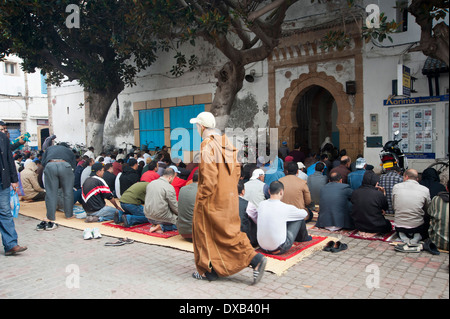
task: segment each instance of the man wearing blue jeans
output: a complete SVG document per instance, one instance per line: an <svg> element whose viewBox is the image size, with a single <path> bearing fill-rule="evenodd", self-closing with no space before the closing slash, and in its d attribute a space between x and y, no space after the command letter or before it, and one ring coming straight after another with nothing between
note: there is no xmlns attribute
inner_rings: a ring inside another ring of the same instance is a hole
<svg viewBox="0 0 450 319"><path fill-rule="evenodd" d="M102 177L104 172L104 168L102 163L96 163L91 166L91 176L83 183L82 190L82 205L87 215L85 222L101 222L111 220L113 220L115 213L122 210L118 205L115 200L109 187ZM109 200L115 207L107 206L105 204L105 199Z"/></svg>
<svg viewBox="0 0 450 319"><path fill-rule="evenodd" d="M3 122L0 121L0 231L5 252L7 256L16 254L26 250L28 247L18 246L18 237L11 211L10 200L10 185L16 192L19 185L18 182L18 177L14 162L10 148L10 142L8 138L4 133L7 129Z"/></svg>
<svg viewBox="0 0 450 319"><path fill-rule="evenodd" d="M120 199L120 205L124 212L119 211L115 214L114 219L115 223L118 224L123 222L123 227L129 227L140 224L144 224L149 222L144 212L144 207L146 191L146 188L149 182L137 182L128 188L122 195Z"/></svg>

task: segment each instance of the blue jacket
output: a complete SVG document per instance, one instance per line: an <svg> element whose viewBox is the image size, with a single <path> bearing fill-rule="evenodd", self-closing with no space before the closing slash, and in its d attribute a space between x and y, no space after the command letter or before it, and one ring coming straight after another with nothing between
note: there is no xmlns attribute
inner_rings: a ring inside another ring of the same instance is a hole
<svg viewBox="0 0 450 319"><path fill-rule="evenodd" d="M367 171L364 169L357 169L357 170L353 172L348 174L347 181L351 188L354 190L358 189L361 186L364 174Z"/></svg>
<svg viewBox="0 0 450 319"><path fill-rule="evenodd" d="M269 186L271 182L279 180L280 178L285 176L284 171L284 166L283 162L280 158L276 157L276 160L272 163L267 171L266 170L264 182Z"/></svg>
<svg viewBox="0 0 450 319"><path fill-rule="evenodd" d="M348 184L335 182L330 182L322 187L320 193L320 207L316 227L322 228L331 226L340 227L346 229L354 229L354 223L350 215L352 208L351 198L353 191Z"/></svg>

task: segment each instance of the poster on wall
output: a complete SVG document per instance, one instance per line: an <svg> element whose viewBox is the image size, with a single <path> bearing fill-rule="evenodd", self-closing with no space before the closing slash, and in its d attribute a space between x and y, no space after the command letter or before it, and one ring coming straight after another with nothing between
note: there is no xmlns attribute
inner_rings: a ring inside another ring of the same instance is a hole
<svg viewBox="0 0 450 319"><path fill-rule="evenodd" d="M407 157L412 159L435 158L434 142L433 140L434 128L433 107L428 106L410 107L406 107L393 108L390 109L390 133L393 137L395 131L401 131L399 136L402 140L399 145L402 151L406 153Z"/></svg>

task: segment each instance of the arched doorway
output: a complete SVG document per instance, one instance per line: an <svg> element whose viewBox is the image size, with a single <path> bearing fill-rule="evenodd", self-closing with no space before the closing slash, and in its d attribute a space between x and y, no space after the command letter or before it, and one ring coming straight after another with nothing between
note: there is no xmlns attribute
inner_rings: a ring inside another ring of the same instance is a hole
<svg viewBox="0 0 450 319"><path fill-rule="evenodd" d="M334 146L339 147L339 131L337 127L337 105L335 100L329 91L322 87L317 85L313 85L303 91L303 94L300 98L297 107L297 120L298 126L295 132L295 143L301 144L303 151L308 151L317 152L326 137L330 137Z"/></svg>
<svg viewBox="0 0 450 319"><path fill-rule="evenodd" d="M341 149L346 149L351 158L356 158L356 155L362 152L363 148L364 128L362 103L355 103L359 100L357 92L356 97L350 97L345 91L343 85L334 78L323 72L313 72L303 74L297 79L292 81L290 87L284 91L284 95L280 102L281 107L279 111L280 119L278 127L278 137L280 141L287 141L289 146L293 147L296 140L297 132L302 132L297 117L299 104L302 99L307 99L310 94L324 100L320 102L325 111L331 106L331 110L335 109L335 115L331 114L332 121L331 126L335 126L335 131L331 130L331 138L335 132L334 138ZM308 142L317 149L323 141L322 136L328 132L330 118L320 118L320 111L317 116L312 116L312 111L319 111L321 108L311 107L311 121ZM312 128L318 131L314 135ZM311 122L316 119L316 123Z"/></svg>

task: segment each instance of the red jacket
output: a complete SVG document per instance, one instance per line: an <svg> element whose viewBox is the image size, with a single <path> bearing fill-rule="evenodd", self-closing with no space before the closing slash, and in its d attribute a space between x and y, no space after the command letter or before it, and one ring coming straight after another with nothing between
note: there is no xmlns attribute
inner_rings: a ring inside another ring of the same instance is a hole
<svg viewBox="0 0 450 319"><path fill-rule="evenodd" d="M175 177L171 184L175 189L177 201L178 199L179 194L181 187L182 187L186 185L187 181L182 179L178 177Z"/></svg>
<svg viewBox="0 0 450 319"><path fill-rule="evenodd" d="M160 176L157 172L153 171L146 171L141 177L140 181L143 182L152 182L152 181L157 179L161 177Z"/></svg>

